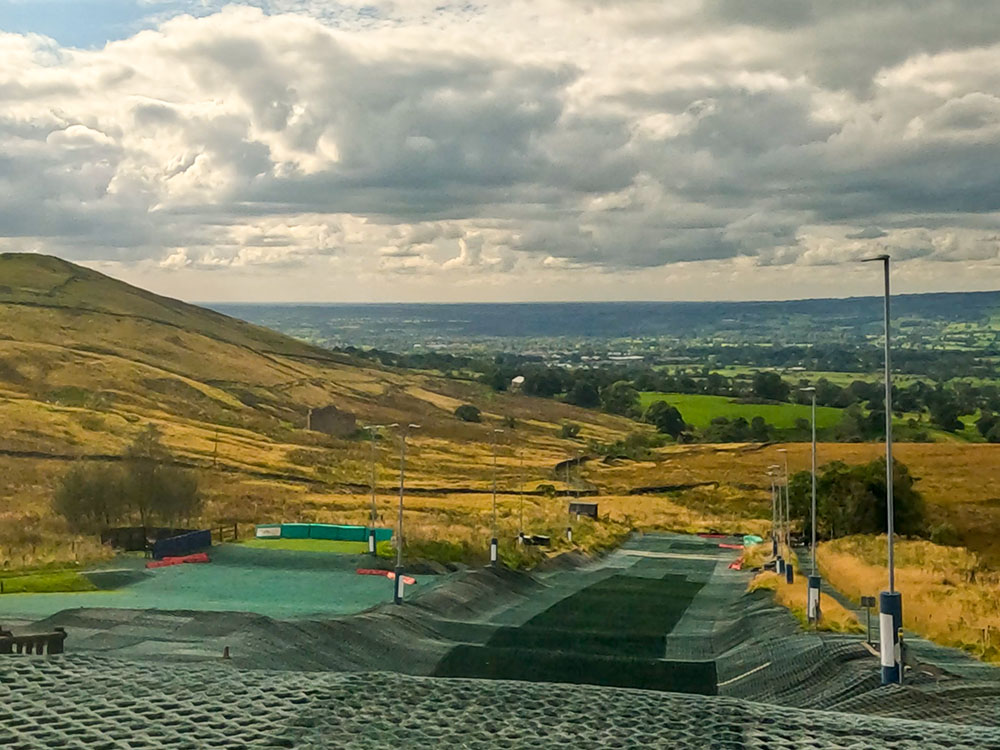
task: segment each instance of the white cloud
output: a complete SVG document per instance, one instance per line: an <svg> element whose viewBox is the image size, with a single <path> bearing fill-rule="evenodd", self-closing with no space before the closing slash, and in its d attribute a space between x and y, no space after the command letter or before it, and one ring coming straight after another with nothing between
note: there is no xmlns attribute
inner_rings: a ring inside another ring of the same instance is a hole
<svg viewBox="0 0 1000 750"><path fill-rule="evenodd" d="M714 0L614 3L547 0L480 3L261 0L252 7L193 0L149 3L159 25L96 50L65 49L41 36L0 34L0 247L53 252L75 259L130 264L166 292L183 293L193 274L225 268L246 290L255 267L270 277L271 299L303 296L297 269L337 267L330 298L376 287L391 296L470 294L475 285L547 296L546 275L599 273L580 287L597 296L621 297L647 268L688 279L683 292L720 297L717 280L742 275L749 297L772 269L844 263L879 248L916 267L938 267L940 285L980 283L959 266L996 263L1000 207L1000 11L954 0L923 6L889 0L882 4ZM851 293L840 274L829 274L825 294Z"/></svg>

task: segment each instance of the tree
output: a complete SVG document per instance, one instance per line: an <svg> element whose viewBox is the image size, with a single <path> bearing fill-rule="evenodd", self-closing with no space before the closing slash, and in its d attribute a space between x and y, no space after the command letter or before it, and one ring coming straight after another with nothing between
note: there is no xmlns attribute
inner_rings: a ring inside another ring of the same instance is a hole
<svg viewBox="0 0 1000 750"><path fill-rule="evenodd" d="M655 401L646 409L642 420L657 427L658 432L670 435L676 439L686 430L687 426L681 414L677 408L664 401Z"/></svg>
<svg viewBox="0 0 1000 750"><path fill-rule="evenodd" d="M200 514L203 501L195 475L171 464L172 456L161 443L159 430L151 424L141 432L127 449L120 466L84 463L73 466L61 479L53 499L53 509L65 518L73 529L91 532L123 522L139 522L144 528L156 520L168 525Z"/></svg>
<svg viewBox="0 0 1000 750"><path fill-rule="evenodd" d="M790 387L776 372L758 371L754 376L752 386L754 396L761 399L777 401L787 401L790 391Z"/></svg>
<svg viewBox="0 0 1000 750"><path fill-rule="evenodd" d="M71 529L86 533L95 533L116 523L127 513L123 485L123 473L120 466L91 462L77 462L61 477L53 499L53 510L65 518Z"/></svg>
<svg viewBox="0 0 1000 750"><path fill-rule="evenodd" d="M831 538L854 534L885 534L887 527L887 514L885 472L885 459L881 458L866 464L852 466L838 460L825 466L817 479L817 533L820 538ZM922 496L914 487L916 480L904 464L894 461L893 488L895 528L900 535L919 535L925 532L925 508ZM808 523L811 511L811 476L809 472L799 472L791 477L789 485L790 511L793 518L801 520L804 526Z"/></svg>
<svg viewBox="0 0 1000 750"><path fill-rule="evenodd" d="M764 418L758 415L753 417L749 426L749 436L752 441L757 442L766 442L770 440L771 429L769 425L765 422Z"/></svg>
<svg viewBox="0 0 1000 750"><path fill-rule="evenodd" d="M601 405L601 399L597 388L594 383L588 380L577 380L567 394L565 402L585 408L593 408Z"/></svg>
<svg viewBox="0 0 1000 750"><path fill-rule="evenodd" d="M951 432L958 431L964 429L964 424L959 420L960 410L958 403L952 398L945 396L933 399L929 407L931 421L942 429Z"/></svg>
<svg viewBox="0 0 1000 750"><path fill-rule="evenodd" d="M628 381L620 380L602 389L600 393L604 410L610 413L626 416L633 416L637 413L639 405L639 393Z"/></svg>
<svg viewBox="0 0 1000 750"><path fill-rule="evenodd" d="M455 409L454 414L458 419L464 422L481 422L481 412L476 406L469 404L463 404Z"/></svg>

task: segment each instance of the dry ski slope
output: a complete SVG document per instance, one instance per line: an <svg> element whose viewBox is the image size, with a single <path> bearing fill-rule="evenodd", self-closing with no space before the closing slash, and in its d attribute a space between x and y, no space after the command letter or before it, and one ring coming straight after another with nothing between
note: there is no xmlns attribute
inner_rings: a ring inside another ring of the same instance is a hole
<svg viewBox="0 0 1000 750"><path fill-rule="evenodd" d="M946 667L935 675L916 673L905 687L880 688L876 661L855 636L806 634L763 593L744 594L748 574L727 570L734 553L712 541L669 535L640 536L600 561L529 576L502 571L471 571L425 593L401 608L389 605L335 620L278 621L255 615L84 610L62 613L37 625L64 624L70 632L69 653L55 657L0 656L0 746L18 748L244 748L496 747L857 748L1000 748L1000 681L996 670L942 649L927 649L923 656ZM222 643L234 644L232 660L218 659Z"/></svg>

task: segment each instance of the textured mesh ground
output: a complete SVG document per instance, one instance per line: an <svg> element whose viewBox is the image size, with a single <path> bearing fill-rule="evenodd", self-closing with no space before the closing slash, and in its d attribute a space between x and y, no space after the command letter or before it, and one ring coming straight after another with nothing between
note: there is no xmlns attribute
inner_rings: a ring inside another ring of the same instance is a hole
<svg viewBox="0 0 1000 750"><path fill-rule="evenodd" d="M141 750L223 748L389 748L448 747L476 749L553 747L596 748L797 748L922 750L1000 748L1000 730L977 727L958 727L797 710L738 700L587 686L409 677L386 673L300 673L234 670L221 664L182 668L67 655L45 659L10 658L0 668L0 746L14 750L97 748Z"/></svg>
<svg viewBox="0 0 1000 750"><path fill-rule="evenodd" d="M709 541L665 535L639 538L600 562L531 578L507 571L473 571L407 604L339 619L283 621L236 613L82 611L65 613L43 625L65 625L71 634L66 656L0 658L0 747L29 748L425 747L486 748L502 747L843 748L1000 748L1000 671L958 652L916 639L908 641L921 660L944 668L944 675L909 674L905 687L880 687L878 662L856 636L806 633L766 592L745 594L748 574L727 570L732 553ZM672 680L703 684L699 663L714 670L719 698L623 689L619 685L686 689ZM522 681L409 677L384 671L430 674L457 659L457 676L519 677ZM232 661L218 659L223 644L233 646ZM637 606L645 596L658 600L653 608ZM566 684L597 681L609 686Z"/></svg>

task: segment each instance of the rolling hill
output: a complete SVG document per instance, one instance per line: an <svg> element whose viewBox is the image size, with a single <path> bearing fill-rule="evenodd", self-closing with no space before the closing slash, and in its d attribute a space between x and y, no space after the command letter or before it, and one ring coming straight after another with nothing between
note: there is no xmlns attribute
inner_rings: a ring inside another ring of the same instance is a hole
<svg viewBox="0 0 1000 750"><path fill-rule="evenodd" d="M65 261L41 255L0 254L0 466L0 497L4 498L1 544L10 560L15 549L33 548L61 530L47 508L57 477L73 459L115 460L145 424L156 424L178 461L200 470L209 501L206 522L251 521L283 516L286 499L308 495L313 506L323 505L323 497L365 494L370 475L370 446L360 435L339 439L305 429L308 409L332 405L356 417L358 425L417 422L407 469L407 486L462 491L485 490L490 486L493 430L515 420L515 427L497 436L503 487L552 479L552 466L580 450L583 442L562 440L555 435L562 420L582 424L581 438L615 440L636 427L629 421L541 399L494 393L475 383L377 367L199 307L150 293ZM398 483L395 439L379 444L379 484L387 491ZM475 403L483 412L482 423L463 423L452 415L461 403Z"/></svg>

